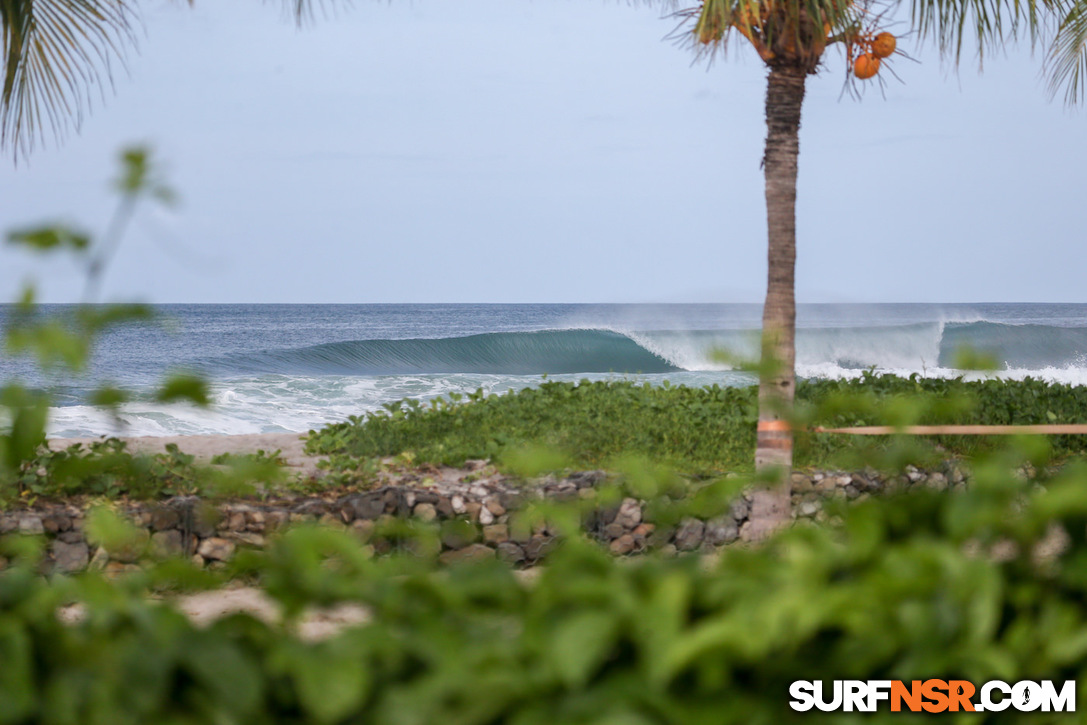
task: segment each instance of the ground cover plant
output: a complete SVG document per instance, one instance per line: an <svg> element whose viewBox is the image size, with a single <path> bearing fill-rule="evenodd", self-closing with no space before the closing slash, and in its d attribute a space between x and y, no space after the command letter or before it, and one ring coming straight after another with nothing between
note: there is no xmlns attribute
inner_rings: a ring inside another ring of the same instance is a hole
<svg viewBox="0 0 1087 725"><path fill-rule="evenodd" d="M360 459L407 454L415 461L459 466L467 459L490 458L513 469L525 446L542 446L555 453L553 467L595 468L625 456L638 455L688 474L703 475L751 471L750 453L755 444L756 388L656 386L628 381L582 383L546 382L538 387L502 395L475 394L423 403L410 399L310 434L309 451L331 456L333 469L348 470ZM855 380L803 380L798 390L797 428L856 426L881 421L890 425L967 423L992 425L1087 421L1087 398L1079 388L1036 380L905 378L869 373ZM951 456L970 457L999 445L991 439L962 436L938 436L923 440L889 437L866 439L843 435L810 433L799 437L797 466L869 465L885 459L898 466L906 462L930 462ZM1082 453L1087 442L1076 436L1053 436L1050 443L1061 457Z"/></svg>

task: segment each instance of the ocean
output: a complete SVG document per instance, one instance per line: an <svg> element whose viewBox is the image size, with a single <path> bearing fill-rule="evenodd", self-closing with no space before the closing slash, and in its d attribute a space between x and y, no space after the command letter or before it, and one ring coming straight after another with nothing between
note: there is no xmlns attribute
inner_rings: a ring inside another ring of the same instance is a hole
<svg viewBox="0 0 1087 725"><path fill-rule="evenodd" d="M363 413L402 398L428 399L452 392L502 392L540 384L543 380L622 379L693 386L754 384L752 374L735 369L737 360L752 359L756 352L761 306L737 304L606 305L534 304L239 305L157 305L157 319L112 330L100 340L88 370L75 378L69 373L42 376L27 360L0 355L0 382L15 378L53 390L55 404L47 430L51 436L222 434L303 431ZM956 351L964 347L990 355L998 363L998 377L1033 377L1071 384L1087 383L1087 304L874 304L870 305L801 305L798 312L797 374L803 377L847 377L869 369L902 375L953 376L964 374L951 367ZM149 396L155 382L171 370L197 370L209 378L214 403L211 409L155 403ZM137 393L116 417L86 404L86 394L103 381L122 386ZM43 314L65 314L65 305L45 305ZM11 306L0 306L0 322L10 314Z"/></svg>

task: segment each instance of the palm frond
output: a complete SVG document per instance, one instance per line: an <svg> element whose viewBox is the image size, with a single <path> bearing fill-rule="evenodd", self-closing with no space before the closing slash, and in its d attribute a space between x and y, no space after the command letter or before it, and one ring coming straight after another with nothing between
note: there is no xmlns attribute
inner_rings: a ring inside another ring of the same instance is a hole
<svg viewBox="0 0 1087 725"><path fill-rule="evenodd" d="M1082 101L1087 94L1087 2L1081 0L1064 8L1064 14L1060 21L1056 34L1050 46L1046 62L1046 71L1049 78L1051 95L1055 96L1064 88L1066 104L1072 105Z"/></svg>
<svg viewBox="0 0 1087 725"><path fill-rule="evenodd" d="M956 63L960 62L965 49L975 47L980 64L990 48L999 48L1014 40L1024 36L1028 37L1032 45L1037 44L1044 35L1047 20L1051 18L1059 0L913 0L911 10L912 23L920 39L931 39L935 41L941 53L952 58Z"/></svg>
<svg viewBox="0 0 1087 725"><path fill-rule="evenodd" d="M125 51L134 42L133 27L135 13L132 0L0 0L0 49L3 59L3 86L0 90L0 149L17 157L29 154L47 130L60 140L72 126L77 128L96 95L103 95L116 65L123 64Z"/></svg>
<svg viewBox="0 0 1087 725"><path fill-rule="evenodd" d="M337 5L350 6L352 0L264 0L266 4L270 2L277 3L282 7L284 15L288 17L299 27L314 19L315 11L320 11L324 16L335 10Z"/></svg>

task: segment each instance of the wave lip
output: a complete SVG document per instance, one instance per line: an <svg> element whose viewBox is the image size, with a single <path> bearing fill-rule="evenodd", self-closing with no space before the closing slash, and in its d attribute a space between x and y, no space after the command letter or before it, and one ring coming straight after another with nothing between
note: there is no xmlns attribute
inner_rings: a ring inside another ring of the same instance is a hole
<svg viewBox="0 0 1087 725"><path fill-rule="evenodd" d="M359 375L445 374L466 373L525 375L585 373L668 373L682 370L663 357L642 347L629 337L612 331L573 329L529 332L504 332L435 339L381 339L335 342L299 348L228 356L209 361L210 368L234 373L336 374Z"/></svg>

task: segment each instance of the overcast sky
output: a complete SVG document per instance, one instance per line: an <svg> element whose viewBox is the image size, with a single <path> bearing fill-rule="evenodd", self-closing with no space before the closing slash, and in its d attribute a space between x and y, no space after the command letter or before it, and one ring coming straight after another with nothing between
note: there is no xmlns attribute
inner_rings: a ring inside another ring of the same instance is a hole
<svg viewBox="0 0 1087 725"><path fill-rule="evenodd" d="M116 92L85 120L81 133L35 153L27 163L0 162L0 231L60 217L100 233L113 207L106 188L118 149L134 141L152 144L181 200L169 213L144 208L105 279L107 298L159 302L594 302L761 301L765 283L765 219L761 170L765 70L750 49L739 45L708 68L664 38L675 23L658 10L602 0L357 1L354 7L298 30L270 4L200 0L195 5L146 3L145 33L127 71L116 74ZM1050 101L1028 48L987 61L982 75L970 59L956 76L931 48L901 43L921 64L898 59L882 93L873 85L861 102L841 95L845 70L839 50L829 51L825 70L809 81L801 134L797 288L800 301L1084 301L1087 114ZM74 301L83 289L75 266L28 261L24 252L0 249L0 301L11 300L27 277L37 278L45 301Z"/></svg>

